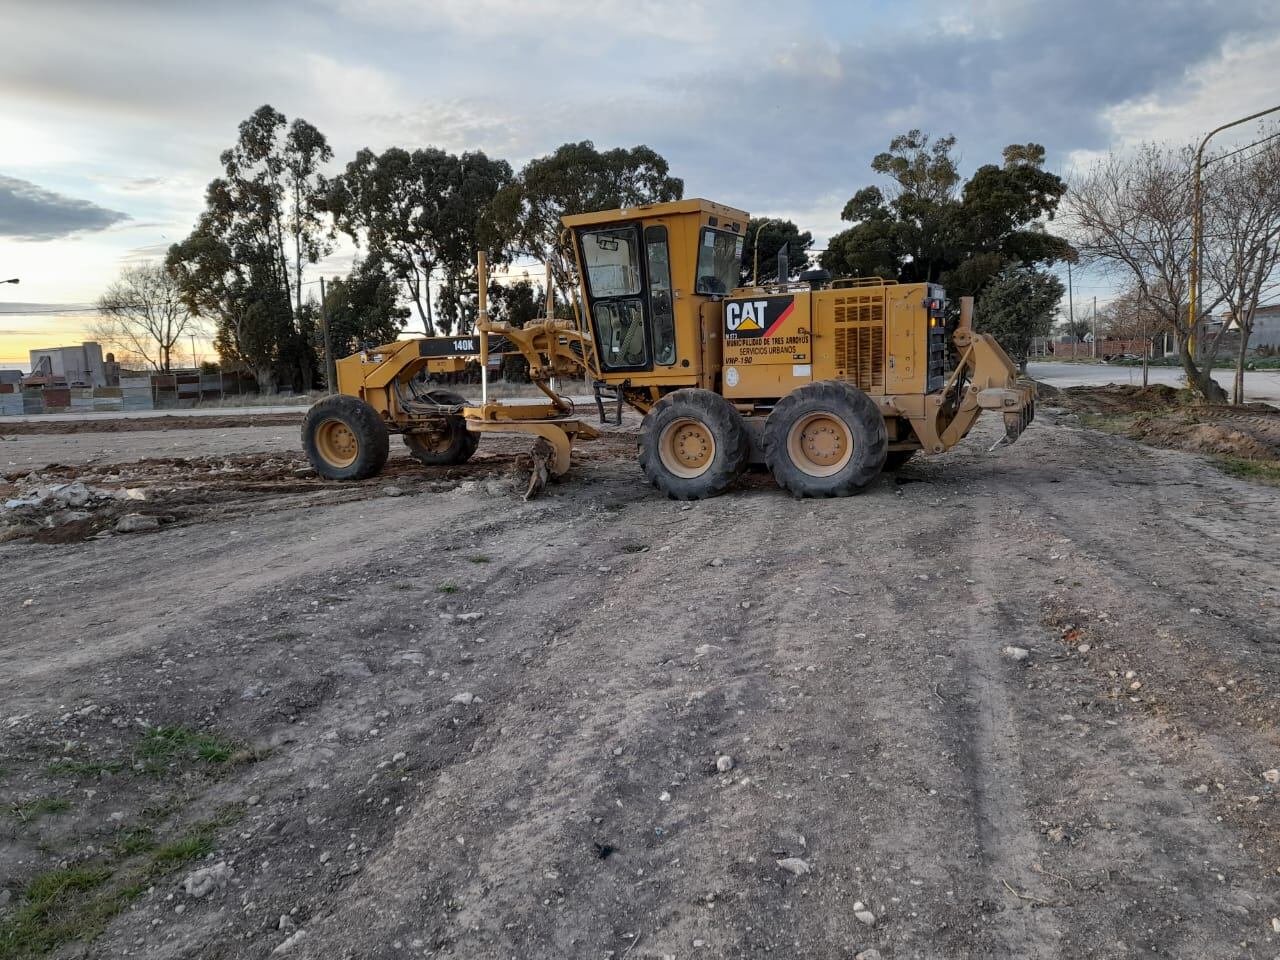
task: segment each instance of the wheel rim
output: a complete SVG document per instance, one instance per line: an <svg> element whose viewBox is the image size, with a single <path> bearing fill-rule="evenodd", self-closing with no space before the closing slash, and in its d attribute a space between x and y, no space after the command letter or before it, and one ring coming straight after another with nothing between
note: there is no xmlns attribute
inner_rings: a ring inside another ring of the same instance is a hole
<svg viewBox="0 0 1280 960"><path fill-rule="evenodd" d="M845 421L831 412L822 411L809 414L796 422L790 429L787 439L787 447L790 458L797 467L810 476L825 477L838 473L850 460L853 450L852 433Z"/></svg>
<svg viewBox="0 0 1280 960"><path fill-rule="evenodd" d="M316 447L323 458L334 467L344 468L353 464L359 453L359 442L354 433L345 423L339 420L327 420L320 424L316 432Z"/></svg>
<svg viewBox="0 0 1280 960"><path fill-rule="evenodd" d="M671 473L680 478L692 479L702 475L710 468L716 453L716 441L710 429L703 422L690 418L680 418L667 425L659 437L659 453L662 464Z"/></svg>

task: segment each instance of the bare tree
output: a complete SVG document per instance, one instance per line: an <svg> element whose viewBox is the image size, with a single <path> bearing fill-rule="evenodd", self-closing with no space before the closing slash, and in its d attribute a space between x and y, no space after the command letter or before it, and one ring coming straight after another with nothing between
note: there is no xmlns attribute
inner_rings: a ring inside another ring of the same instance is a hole
<svg viewBox="0 0 1280 960"><path fill-rule="evenodd" d="M1280 140L1270 139L1252 156L1233 155L1209 162L1216 164L1206 182L1204 232L1210 239L1202 259L1204 276L1216 289L1239 336L1232 401L1243 403L1243 375L1248 346L1260 300L1280 285L1276 280L1280 259ZM1263 133L1280 136L1280 130L1272 128Z"/></svg>
<svg viewBox="0 0 1280 960"><path fill-rule="evenodd" d="M1149 372L1148 365L1155 337L1172 331L1167 322L1141 295L1132 285L1124 289L1099 312L1104 337L1126 340L1139 340L1144 344L1143 355L1143 387L1149 386Z"/></svg>
<svg viewBox="0 0 1280 960"><path fill-rule="evenodd" d="M1109 269L1127 279L1140 299L1162 323L1174 332L1182 365L1190 388L1210 401L1223 402L1227 394L1211 377L1212 357L1216 353L1220 330L1205 347L1203 361L1192 354L1192 339L1198 330L1188 317L1189 275L1192 217L1191 152L1148 143L1130 154L1110 154L1074 180L1065 205L1077 249L1085 260ZM1206 296L1204 316L1222 301Z"/></svg>
<svg viewBox="0 0 1280 960"><path fill-rule="evenodd" d="M124 354L138 359L159 372L170 372L173 357L183 337L203 333L198 319L184 305L175 281L162 264L150 263L123 268L118 280L111 284L98 302L99 319L88 325L88 334Z"/></svg>

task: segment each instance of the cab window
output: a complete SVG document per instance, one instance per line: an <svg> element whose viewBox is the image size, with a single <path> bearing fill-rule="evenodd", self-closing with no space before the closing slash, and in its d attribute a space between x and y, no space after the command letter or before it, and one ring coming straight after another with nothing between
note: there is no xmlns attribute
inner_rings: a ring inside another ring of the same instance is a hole
<svg viewBox="0 0 1280 960"><path fill-rule="evenodd" d="M647 367L647 346L644 330L642 305L638 297L618 300L599 301L594 304L593 313L598 332L603 365L608 368Z"/></svg>
<svg viewBox="0 0 1280 960"><path fill-rule="evenodd" d="M716 295L725 295L738 285L744 244L742 236L705 227L701 230L697 263L695 292L699 294Z"/></svg>
<svg viewBox="0 0 1280 960"><path fill-rule="evenodd" d="M649 226L645 231L646 262L649 284L649 303L653 326L653 346L655 362L662 365L674 365L676 358L673 301L667 232L666 226Z"/></svg>
<svg viewBox="0 0 1280 960"><path fill-rule="evenodd" d="M633 227L620 229L604 230L587 233L582 236L582 250L591 295L594 299L632 295L640 293L640 276L639 253L636 242L637 232Z"/></svg>

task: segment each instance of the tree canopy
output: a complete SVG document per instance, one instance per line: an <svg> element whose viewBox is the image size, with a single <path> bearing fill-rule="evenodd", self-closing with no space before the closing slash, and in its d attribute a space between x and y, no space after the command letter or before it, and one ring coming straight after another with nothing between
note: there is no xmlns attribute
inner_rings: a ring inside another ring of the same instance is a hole
<svg viewBox="0 0 1280 960"><path fill-rule="evenodd" d="M483 248L493 261L502 261L505 244L494 223L493 199L512 178L511 165L477 151L457 156L431 146L410 151L395 146L379 154L363 148L340 175L327 184L325 203L337 228L368 249L370 256L383 263L391 276L404 282L428 333L454 331L462 317L456 298L450 299L439 317L432 304L430 283L434 273L443 277L444 285L456 288L472 276L475 254Z"/></svg>
<svg viewBox="0 0 1280 960"><path fill-rule="evenodd" d="M110 285L98 301L99 319L89 325L90 335L114 348L125 357L144 363L159 372L168 373L171 369L174 352L180 352L183 337L203 333L201 320L185 306L173 277L160 264L147 263L124 267L117 280Z"/></svg>
<svg viewBox="0 0 1280 960"><path fill-rule="evenodd" d="M933 140L917 129L893 139L889 150L874 157L872 169L890 180L886 189L873 185L858 190L845 205L841 217L854 225L832 237L820 263L837 275L877 276L908 282L941 282L951 295L981 295L984 286L1011 264L1046 265L1075 257L1069 242L1046 231L1044 221L1053 217L1067 186L1060 177L1043 169L1045 150L1040 144L1014 144L1005 148L1001 164L984 164L963 185L952 153L956 142L954 136Z"/></svg>
<svg viewBox="0 0 1280 960"><path fill-rule="evenodd" d="M547 156L531 160L495 199L495 225L506 241L510 255L532 257L551 264L554 284L563 292L576 296L576 271L571 248L563 242L560 218L567 214L589 212L682 199L683 180L670 176L667 160L647 146L598 151L591 141L564 144Z"/></svg>
<svg viewBox="0 0 1280 960"><path fill-rule="evenodd" d="M1056 276L1029 266L1013 264L1003 269L986 287L982 300L982 309L976 313L975 323L978 331L992 334L1024 373L1033 338L1048 336L1052 327L1054 313L1064 291L1064 285Z"/></svg>
<svg viewBox="0 0 1280 960"><path fill-rule="evenodd" d="M270 391L280 382L307 391L315 377L316 357L310 338L312 319L302 303L302 269L327 251L315 200L319 184L319 165L332 156L322 134L304 120L289 121L267 104L241 123L236 143L220 156L225 174L211 182L206 191L206 207L190 236L171 247L165 262L189 310L217 321L216 345L223 358L242 361L254 370L261 390Z"/></svg>
<svg viewBox="0 0 1280 960"><path fill-rule="evenodd" d="M366 342L381 344L394 341L400 334L410 313L409 309L398 305L396 283L388 277L382 263L374 257L355 261L349 277L334 279L327 287L323 304L335 357L345 357L359 349L359 344Z"/></svg>

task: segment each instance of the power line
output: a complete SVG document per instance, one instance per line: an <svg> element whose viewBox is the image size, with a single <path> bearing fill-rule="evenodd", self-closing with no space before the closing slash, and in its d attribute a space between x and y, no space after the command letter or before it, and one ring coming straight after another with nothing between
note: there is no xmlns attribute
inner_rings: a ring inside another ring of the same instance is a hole
<svg viewBox="0 0 1280 960"><path fill-rule="evenodd" d="M1277 132L1236 149L1228 153L1209 158L1202 166L1207 166L1212 163L1224 160L1251 148L1278 138L1280 138L1280 131Z"/></svg>

